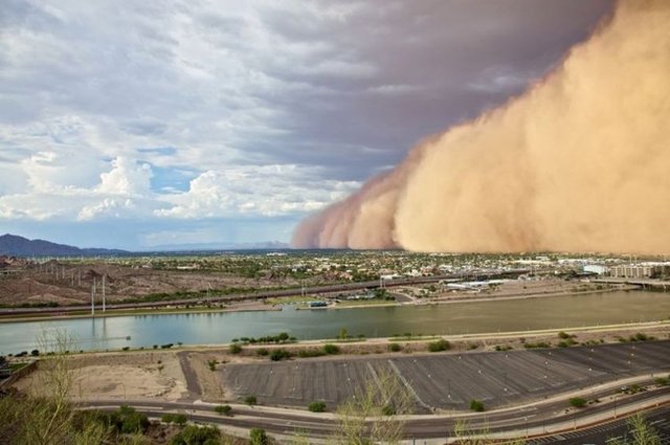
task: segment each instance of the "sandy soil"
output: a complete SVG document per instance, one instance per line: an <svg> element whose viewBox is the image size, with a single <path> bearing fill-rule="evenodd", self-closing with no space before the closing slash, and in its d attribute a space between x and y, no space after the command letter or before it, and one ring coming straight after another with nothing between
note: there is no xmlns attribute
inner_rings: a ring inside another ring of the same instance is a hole
<svg viewBox="0 0 670 445"><path fill-rule="evenodd" d="M186 395L186 383L176 352L141 352L142 353L87 354L69 357L68 362L73 380L71 392L71 396L76 399L147 399L178 400ZM48 387L49 374L47 360L34 373L16 383L18 388L39 393Z"/></svg>

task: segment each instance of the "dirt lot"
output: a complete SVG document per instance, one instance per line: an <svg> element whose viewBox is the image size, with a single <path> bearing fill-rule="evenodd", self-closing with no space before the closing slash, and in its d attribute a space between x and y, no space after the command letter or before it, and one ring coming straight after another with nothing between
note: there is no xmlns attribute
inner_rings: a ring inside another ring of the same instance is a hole
<svg viewBox="0 0 670 445"><path fill-rule="evenodd" d="M178 400L187 394L186 383L176 352L142 352L140 353L122 353L88 354L69 357L68 363L72 378L71 396L76 399L149 399ZM37 371L16 383L19 389L30 391L39 395L41 390L47 387L46 383L52 376L46 359L44 365L40 364Z"/></svg>

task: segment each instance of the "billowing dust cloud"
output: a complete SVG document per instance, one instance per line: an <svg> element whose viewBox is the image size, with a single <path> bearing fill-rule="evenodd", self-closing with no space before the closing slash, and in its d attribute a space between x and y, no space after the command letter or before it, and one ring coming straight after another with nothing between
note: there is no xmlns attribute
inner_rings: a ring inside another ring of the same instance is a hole
<svg viewBox="0 0 670 445"><path fill-rule="evenodd" d="M625 0L619 3L612 18L585 43L573 48L558 69L521 96L467 124L459 126L416 146L402 163L389 173L375 178L350 197L303 221L295 232L293 243L296 247L404 248L417 251L486 252L541 251L670 253L670 0Z"/></svg>

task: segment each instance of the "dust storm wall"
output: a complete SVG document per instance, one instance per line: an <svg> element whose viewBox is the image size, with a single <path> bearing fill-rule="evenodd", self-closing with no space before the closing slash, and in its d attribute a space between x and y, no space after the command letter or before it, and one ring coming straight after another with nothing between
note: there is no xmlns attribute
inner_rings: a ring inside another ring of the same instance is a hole
<svg viewBox="0 0 670 445"><path fill-rule="evenodd" d="M457 126L416 146L393 171L368 181L358 192L300 223L292 243L298 247L404 248L417 251L481 252L548 251L589 251L661 254L670 252L670 25L670 2L665 0L620 0L613 17L586 42L573 48L556 70L519 97L469 123Z"/></svg>

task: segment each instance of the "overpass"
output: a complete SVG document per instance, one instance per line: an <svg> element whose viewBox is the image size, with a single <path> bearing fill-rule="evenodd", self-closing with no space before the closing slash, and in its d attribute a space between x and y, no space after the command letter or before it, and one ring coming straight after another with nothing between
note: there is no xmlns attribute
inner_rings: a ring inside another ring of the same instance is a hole
<svg viewBox="0 0 670 445"><path fill-rule="evenodd" d="M615 277L603 277L590 280L595 283L612 284L623 284L637 286L646 289L665 291L670 290L670 281L647 278L637 278Z"/></svg>

